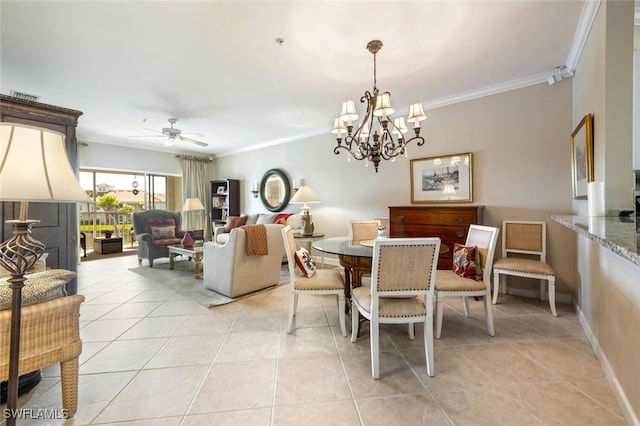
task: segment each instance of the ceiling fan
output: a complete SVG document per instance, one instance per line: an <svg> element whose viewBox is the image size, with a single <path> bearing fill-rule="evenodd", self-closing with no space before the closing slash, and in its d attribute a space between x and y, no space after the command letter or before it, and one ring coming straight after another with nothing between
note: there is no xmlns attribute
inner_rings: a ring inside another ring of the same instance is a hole
<svg viewBox="0 0 640 426"><path fill-rule="evenodd" d="M169 146L173 144L176 140L192 143L197 145L206 147L208 144L204 142L189 138L183 135L182 131L174 126L177 121L177 118L169 118L170 127L166 127L161 130L162 135L135 135L129 137L166 137L167 141L165 142L165 146ZM157 130L149 129L155 131Z"/></svg>

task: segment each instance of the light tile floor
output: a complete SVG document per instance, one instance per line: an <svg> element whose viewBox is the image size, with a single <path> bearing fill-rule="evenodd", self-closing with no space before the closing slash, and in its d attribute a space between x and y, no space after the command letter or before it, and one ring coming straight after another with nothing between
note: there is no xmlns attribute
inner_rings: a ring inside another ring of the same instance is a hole
<svg viewBox="0 0 640 426"><path fill-rule="evenodd" d="M340 334L334 297L300 297L296 333L286 334L287 284L233 304L207 309L193 301L187 300L172 288L172 282L155 282L127 269L138 265L134 256L81 263L78 274L79 292L87 298L81 309L81 334L84 344L81 358L78 412L72 420L20 420L18 424L255 425L606 425L627 424L570 305L558 305L559 317L553 319L546 303L503 295L494 309L496 337L487 336L481 302L472 302L472 317L464 319L458 299L448 300L441 339L435 342L435 377L427 377L420 325L414 342L408 339L405 326L384 326L381 335L381 378L373 381L370 374L368 326L363 324L360 338L355 344ZM61 410L59 367L53 366L43 370L44 379L34 390L18 399L21 408Z"/></svg>

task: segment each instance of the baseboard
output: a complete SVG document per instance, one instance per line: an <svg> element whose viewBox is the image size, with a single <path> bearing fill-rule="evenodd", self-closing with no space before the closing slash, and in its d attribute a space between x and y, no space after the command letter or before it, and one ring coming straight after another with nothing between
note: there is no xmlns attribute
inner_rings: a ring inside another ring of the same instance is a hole
<svg viewBox="0 0 640 426"><path fill-rule="evenodd" d="M627 422L631 425L640 425L640 421L637 414L633 410L632 406L620 384L606 356L600 347L597 339L592 332L590 327L581 310L578 305L574 300L577 315L584 332L591 345L594 353L600 362L601 366L614 395L619 403L624 416Z"/></svg>
<svg viewBox="0 0 640 426"><path fill-rule="evenodd" d="M512 288L507 286L507 294L512 295L539 299L539 288L533 289L516 288ZM574 301L572 295L559 293L556 292L556 303L570 304ZM548 293L545 292L546 298L544 299L548 301Z"/></svg>

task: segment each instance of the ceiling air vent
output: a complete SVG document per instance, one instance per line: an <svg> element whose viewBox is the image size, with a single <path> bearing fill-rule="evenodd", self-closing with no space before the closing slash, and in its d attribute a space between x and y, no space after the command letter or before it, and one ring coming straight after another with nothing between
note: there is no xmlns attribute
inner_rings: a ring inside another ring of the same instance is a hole
<svg viewBox="0 0 640 426"><path fill-rule="evenodd" d="M19 98L20 99L29 101L36 102L39 100L40 96L29 94L22 92L14 91L12 90L10 94L13 97Z"/></svg>

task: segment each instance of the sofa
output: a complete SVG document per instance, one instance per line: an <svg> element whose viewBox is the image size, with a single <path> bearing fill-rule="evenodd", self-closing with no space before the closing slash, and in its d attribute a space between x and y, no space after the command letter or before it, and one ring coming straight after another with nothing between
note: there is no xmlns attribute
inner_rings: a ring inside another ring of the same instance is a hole
<svg viewBox="0 0 640 426"><path fill-rule="evenodd" d="M203 244L203 283L204 287L226 296L233 298L275 285L279 283L284 246L280 230L285 226L278 224L265 224L268 255L248 255L247 227L240 227L232 229L225 244L207 242Z"/></svg>
<svg viewBox="0 0 640 426"><path fill-rule="evenodd" d="M181 230L181 216L180 212L170 212L162 210L149 210L141 212L136 212L132 214L132 221L135 238L138 244L138 260L140 264L143 259L147 259L150 267L153 267L154 260L160 258L169 257L168 246L171 245L180 244L185 232Z"/></svg>
<svg viewBox="0 0 640 426"><path fill-rule="evenodd" d="M286 226L290 226L294 232L299 231L302 226L302 221L299 213L294 214L290 213L259 213L255 214L244 214L240 216L228 216L226 225L218 225L214 227L213 242L220 244L224 244L228 241L231 230L244 225L259 224L272 224L277 223Z"/></svg>

